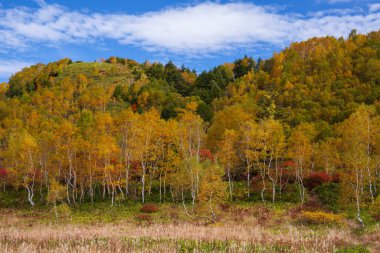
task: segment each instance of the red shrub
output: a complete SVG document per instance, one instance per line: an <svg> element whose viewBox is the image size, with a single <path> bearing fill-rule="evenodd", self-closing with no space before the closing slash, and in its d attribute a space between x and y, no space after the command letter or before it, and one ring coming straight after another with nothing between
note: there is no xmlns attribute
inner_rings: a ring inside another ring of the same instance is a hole
<svg viewBox="0 0 380 253"><path fill-rule="evenodd" d="M132 161L131 164L131 168L130 173L132 174L130 174L132 178L140 178L142 170L141 164L140 161Z"/></svg>
<svg viewBox="0 0 380 253"><path fill-rule="evenodd" d="M288 167L295 167L295 162L290 160L291 161L287 161L283 163L283 167L287 168Z"/></svg>
<svg viewBox="0 0 380 253"><path fill-rule="evenodd" d="M220 206L220 209L226 212L226 211L230 210L231 206L230 204L226 203L222 203L218 206Z"/></svg>
<svg viewBox="0 0 380 253"><path fill-rule="evenodd" d="M374 219L378 222L380 222L380 214L378 214L374 216Z"/></svg>
<svg viewBox="0 0 380 253"><path fill-rule="evenodd" d="M8 174L8 173L7 169L1 168L0 169L0 178L5 178Z"/></svg>
<svg viewBox="0 0 380 253"><path fill-rule="evenodd" d="M281 180L284 185L284 183L289 184L293 184L296 180L296 175L294 170L289 168L280 168L281 176L282 176L282 180Z"/></svg>
<svg viewBox="0 0 380 253"><path fill-rule="evenodd" d="M148 203L149 204L144 204L141 209L142 212L149 213L153 213L158 211L159 209L159 208L156 204L152 204Z"/></svg>
<svg viewBox="0 0 380 253"><path fill-rule="evenodd" d="M208 149L201 149L199 152L199 154L203 161L204 160L209 159L209 160L214 161L214 158L210 150Z"/></svg>
<svg viewBox="0 0 380 253"><path fill-rule="evenodd" d="M322 184L326 183L331 182L331 178L327 173L323 172L312 172L305 178L304 183L305 187L309 189L312 189Z"/></svg>
<svg viewBox="0 0 380 253"><path fill-rule="evenodd" d="M133 111L134 112L138 111L137 110L137 104L133 104L132 103L131 108Z"/></svg>
<svg viewBox="0 0 380 253"><path fill-rule="evenodd" d="M260 188L262 180L261 176L259 175L255 175L257 176L251 176L250 184L252 188L255 192L255 190L259 190L262 188Z"/></svg>
<svg viewBox="0 0 380 253"><path fill-rule="evenodd" d="M332 179L331 182L334 183L340 183L341 179L340 174L339 173L335 173L332 175Z"/></svg>
<svg viewBox="0 0 380 253"><path fill-rule="evenodd" d="M146 214L136 214L135 216L136 220L140 221L141 222L146 222L151 223L152 221L152 217L150 215Z"/></svg>

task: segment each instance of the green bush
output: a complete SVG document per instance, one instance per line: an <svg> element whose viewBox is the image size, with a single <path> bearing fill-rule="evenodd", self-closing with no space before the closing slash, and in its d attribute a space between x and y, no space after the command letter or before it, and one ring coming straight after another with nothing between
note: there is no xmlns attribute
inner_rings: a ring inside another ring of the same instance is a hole
<svg viewBox="0 0 380 253"><path fill-rule="evenodd" d="M374 207L380 210L380 195L378 195L375 200Z"/></svg>
<svg viewBox="0 0 380 253"><path fill-rule="evenodd" d="M300 192L299 185L297 184L289 184L285 186L284 186L282 190L281 197L278 193L277 196L277 198L283 201L293 203L298 203L301 201L300 198ZM309 200L308 199L308 195L306 190L305 195L305 201Z"/></svg>
<svg viewBox="0 0 380 253"><path fill-rule="evenodd" d="M325 205L329 207L332 211L336 212L340 211L339 204L338 206L338 202L340 195L340 188L339 184L335 183L328 183L317 186L314 190L317 194L321 202Z"/></svg>

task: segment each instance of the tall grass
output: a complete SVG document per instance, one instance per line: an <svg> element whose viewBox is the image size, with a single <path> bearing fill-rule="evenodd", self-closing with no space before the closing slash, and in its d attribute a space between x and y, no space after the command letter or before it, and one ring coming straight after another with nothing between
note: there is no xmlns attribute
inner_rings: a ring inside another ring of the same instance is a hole
<svg viewBox="0 0 380 253"><path fill-rule="evenodd" d="M154 250L154 252L266 252L331 252L340 247L351 244L353 239L348 231L331 229L317 232L308 228L285 225L276 231L263 227L232 224L216 226L202 226L191 224L155 224L148 226L139 226L129 223L122 224L76 225L69 224L65 225L52 224L48 225L38 224L29 226L25 224L21 225L1 226L0 231L0 251L9 252L45 252L49 251L60 252L123 252L127 251L148 252Z"/></svg>

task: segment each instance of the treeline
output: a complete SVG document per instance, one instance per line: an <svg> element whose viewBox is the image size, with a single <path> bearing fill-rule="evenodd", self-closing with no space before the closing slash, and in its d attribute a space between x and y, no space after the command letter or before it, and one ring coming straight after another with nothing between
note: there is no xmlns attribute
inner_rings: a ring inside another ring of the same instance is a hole
<svg viewBox="0 0 380 253"><path fill-rule="evenodd" d="M214 204L224 200L252 200L258 197L263 201L287 200L305 202L309 190L322 183L333 182L340 184L339 201L354 204L359 220L361 208L380 202L378 186L380 174L380 31L361 36L353 31L347 39L329 37L312 39L306 42L296 43L269 59L256 61L247 57L199 74L185 67L178 68L171 62L165 65L146 62L141 64L129 59L114 57L95 63L73 62L67 59L45 65L37 64L12 76L8 83L0 86L0 127L1 161L0 178L6 191L25 188L29 202L33 205L37 194L44 196L53 204L64 201L70 204L102 198L115 202L130 199L171 201L189 202L209 206L212 212ZM297 194L297 198L286 198L290 194Z"/></svg>

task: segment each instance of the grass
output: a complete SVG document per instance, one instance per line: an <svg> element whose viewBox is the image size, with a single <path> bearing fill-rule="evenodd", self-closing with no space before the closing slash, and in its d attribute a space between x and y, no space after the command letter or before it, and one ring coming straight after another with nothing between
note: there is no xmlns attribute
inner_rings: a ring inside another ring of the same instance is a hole
<svg viewBox="0 0 380 253"><path fill-rule="evenodd" d="M199 216L187 217L181 205L165 204L159 205L159 211L152 213L145 213L141 212L142 205L134 202L120 203L112 207L108 202L92 204L87 203L71 208L72 212L70 218L55 219L50 207L26 208L6 208L0 209L0 252L44 252L48 251L61 252L109 252L113 251L144 252L280 252L345 252L344 249L355 250L378 249L374 242L380 238L380 227L361 235L353 233L349 227L313 226L301 224L290 216L290 211L298 206L289 204L279 204L273 205L257 203L229 204L228 209L218 210L218 217L216 222L210 222L206 219ZM147 215L152 218L150 222L141 221L136 219L136 215ZM366 251L346 251L350 252L368 252Z"/></svg>
<svg viewBox="0 0 380 253"><path fill-rule="evenodd" d="M35 251L78 252L96 251L97 252L110 252L114 250L124 252L177 252L292 252L292 248L288 246L275 244L271 245L264 245L248 242L221 241L217 240L207 242L199 240L167 239L156 239L148 237L144 237L142 238L123 238L115 240L102 238L89 240L81 240L71 241L65 245L64 250L63 251L61 241L54 240L43 243L36 243L31 245L28 241L23 240L15 241L10 244L6 242L0 242L0 246L8 252L17 252L25 250L31 251Z"/></svg>
<svg viewBox="0 0 380 253"><path fill-rule="evenodd" d="M93 62L84 62L80 63L72 63L65 67L63 73L58 77L58 81L68 77L70 78L75 77L79 74L84 74L88 78L89 78L96 84L100 84L105 86L121 84L128 84L132 81L135 76L127 65Z"/></svg>
<svg viewBox="0 0 380 253"><path fill-rule="evenodd" d="M341 226L333 224L310 224L301 220L302 214L308 207L290 203L278 202L274 204L257 202L234 202L222 204L216 211L218 216L215 221L200 213L188 204L188 210L192 215L188 217L181 204L163 203L154 208L154 212L144 212L143 204L133 201L119 201L112 207L109 201L98 200L93 204L87 202L69 206L70 213L68 217L63 217L56 219L51 207L42 202L36 201L37 205L33 208L25 203L25 193L21 191L8 195L0 194L0 203L8 203L0 206L0 252L109 252L113 251L122 252L240 252L380 252L380 224L374 222L363 228L356 226L354 218L350 218L349 212L341 217L349 225Z"/></svg>
<svg viewBox="0 0 380 253"><path fill-rule="evenodd" d="M332 252L340 246L348 245L351 239L346 231L330 230L323 230L316 232L307 228L294 226L287 224L280 227L282 233L275 233L270 229L260 226L250 226L246 224L221 224L217 226L208 226L184 223L180 224L163 224L157 223L143 226L127 222L123 223L109 223L93 225L77 224L8 224L0 227L0 249L9 252L23 252L48 251L53 250L57 252L88 251L138 251L144 252L153 249L162 249L161 252L173 251L184 252L223 252L227 251L240 252L298 252L303 251L326 252ZM11 221L16 222L17 218Z"/></svg>

